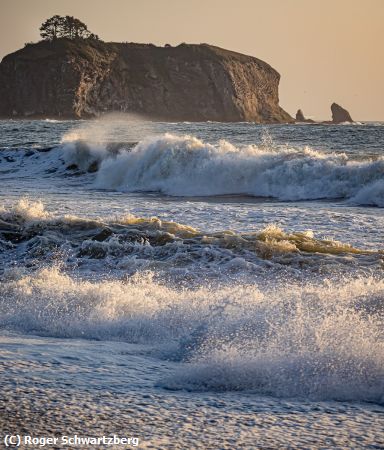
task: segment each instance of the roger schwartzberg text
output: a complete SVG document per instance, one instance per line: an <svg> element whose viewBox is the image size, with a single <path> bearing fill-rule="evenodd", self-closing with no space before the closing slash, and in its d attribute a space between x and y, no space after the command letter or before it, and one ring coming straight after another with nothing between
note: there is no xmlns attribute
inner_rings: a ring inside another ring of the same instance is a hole
<svg viewBox="0 0 384 450"><path fill-rule="evenodd" d="M81 447L85 445L93 445L116 446L120 445L136 447L139 445L139 437L130 437L114 435L97 437L76 435L48 436L35 436L14 434L16 435L6 435L3 439L5 446L11 448L16 448L21 446L28 447L26 446L35 447L43 447L55 445L59 445L63 447Z"/></svg>

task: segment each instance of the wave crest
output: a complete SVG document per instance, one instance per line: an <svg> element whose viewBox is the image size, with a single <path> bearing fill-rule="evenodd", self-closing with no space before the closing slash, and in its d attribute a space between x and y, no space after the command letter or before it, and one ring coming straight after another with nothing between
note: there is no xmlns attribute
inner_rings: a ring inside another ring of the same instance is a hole
<svg viewBox="0 0 384 450"><path fill-rule="evenodd" d="M4 152L5 169L0 172L6 177L19 173L23 177L31 174L51 177L75 175L84 177L83 181L102 189L132 192L158 192L173 196L196 196L245 195L291 201L325 199L344 199L354 204L384 207L384 158L357 160L350 159L345 153L322 153L309 148L299 149L286 147L278 148L266 139L261 146L252 145L237 147L226 141L221 141L214 145L192 136L177 136L170 134L143 139L139 142L88 142L75 134L67 136L59 147L49 148L49 152L18 151Z"/></svg>
<svg viewBox="0 0 384 450"><path fill-rule="evenodd" d="M212 390L220 391L237 390L253 391L264 395L308 397L319 399L358 400L384 403L383 279L372 278L348 278L342 281L308 282L295 282L290 279L266 280L260 283L205 286L195 289L168 285L155 281L150 273L132 277L124 281L118 280L87 281L66 275L53 266L31 274L10 271L0 286L0 327L15 331L52 336L123 341L150 345L155 355L183 363L181 369L166 379L159 381L159 385L169 389Z"/></svg>
<svg viewBox="0 0 384 450"><path fill-rule="evenodd" d="M382 191L374 187L375 196L369 196L371 186L382 185L384 173L384 158L373 161L352 161L344 154L323 154L307 148L302 150L287 148L279 149L251 146L239 148L225 141L212 145L190 136L176 136L167 134L161 137L152 138L141 141L130 152L123 152L112 158L104 159L101 164L96 183L99 188L127 191L154 191L176 196L206 196L232 194L241 194L262 197L272 197L287 201L332 198L343 198L358 202L382 206Z"/></svg>
<svg viewBox="0 0 384 450"><path fill-rule="evenodd" d="M129 214L122 217L108 218L84 218L71 215L57 216L46 211L42 203L22 199L8 209L0 209L0 241L10 248L17 248L17 257L34 264L38 263L41 259L54 261L60 258L83 266L97 260L111 267L135 271L136 264L147 265L159 264L167 266L169 270L192 268L211 268L213 272L220 268L246 270L275 263L276 267L296 267L303 269L311 266L319 271L325 265L339 270L350 265L360 268L380 269L383 257L382 251L358 249L349 244L329 239L317 239L311 231L285 231L273 224L252 232L240 233L229 230L214 232L205 232L190 225L186 225L153 217L139 217Z"/></svg>

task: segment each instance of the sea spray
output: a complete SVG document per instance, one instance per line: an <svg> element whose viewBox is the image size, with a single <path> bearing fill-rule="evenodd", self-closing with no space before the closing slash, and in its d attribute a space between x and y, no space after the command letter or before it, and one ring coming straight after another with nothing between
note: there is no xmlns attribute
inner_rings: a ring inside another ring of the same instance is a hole
<svg viewBox="0 0 384 450"><path fill-rule="evenodd" d="M324 154L308 148L302 149L285 148L278 149L253 146L237 147L224 140L215 145L209 144L191 136L176 136L168 134L160 137L146 139L138 144L130 152L122 152L114 158L103 159L96 181L98 187L128 191L155 191L176 196L209 196L229 194L238 194L278 198L285 201L330 198L358 199L359 192L382 178L384 174L384 160L359 162L351 160L344 154ZM380 207L380 200L375 201L376 197L371 200Z"/></svg>
<svg viewBox="0 0 384 450"><path fill-rule="evenodd" d="M353 278L335 281L297 283L282 278L259 283L204 286L190 289L156 282L150 273L135 276L125 281L109 280L87 281L62 273L54 266L31 274L13 274L0 285L0 328L14 331L59 337L125 341L150 345L155 356L182 362L179 370L168 378L159 381L160 385L172 389L209 390L249 390L263 394L281 396L306 396L319 399L360 400L382 403L384 399L384 319L382 306L384 291L384 280L373 278Z"/></svg>
<svg viewBox="0 0 384 450"><path fill-rule="evenodd" d="M346 200L350 205L369 205L383 207L384 203L384 157L368 157L356 160L344 153L320 152L309 147L301 148L287 146L277 147L266 138L258 145L235 145L225 140L212 144L189 135L181 136L169 134L144 138L138 142L127 136L127 141L112 142L104 140L104 134L100 131L92 139L87 128L85 133L77 130L67 134L60 145L48 152L36 152L26 158L26 151L3 152L5 159L4 178L18 176L66 177L73 175L82 176L84 182L96 188L126 192L156 192L172 196L190 197L197 196L245 195L263 198L275 198L281 201L292 201L330 199Z"/></svg>

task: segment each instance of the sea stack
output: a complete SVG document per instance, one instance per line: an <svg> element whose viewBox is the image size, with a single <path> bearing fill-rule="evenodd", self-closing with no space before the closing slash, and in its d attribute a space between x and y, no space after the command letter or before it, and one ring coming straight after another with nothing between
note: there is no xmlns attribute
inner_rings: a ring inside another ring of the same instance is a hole
<svg viewBox="0 0 384 450"><path fill-rule="evenodd" d="M348 111L339 105L335 103L332 103L331 107L332 115L332 123L338 124L341 123L345 122L349 122L353 123L353 120L350 115Z"/></svg>
<svg viewBox="0 0 384 450"><path fill-rule="evenodd" d="M50 42L46 41L28 45L24 48L5 57L0 64L0 118L90 118L113 112L134 113L156 120L175 121L214 121L233 122L244 121L260 123L294 123L293 118L279 106L278 90L280 74L268 64L256 58L206 44L157 47L151 44L119 43L107 43L95 40L73 40L61 38Z"/></svg>
<svg viewBox="0 0 384 450"><path fill-rule="evenodd" d="M306 119L301 109L299 109L296 114L296 122L301 123L313 123L315 122L311 119Z"/></svg>
<svg viewBox="0 0 384 450"><path fill-rule="evenodd" d="M296 114L296 121L300 122L304 122L305 120L304 114L303 113L301 109L299 109Z"/></svg>

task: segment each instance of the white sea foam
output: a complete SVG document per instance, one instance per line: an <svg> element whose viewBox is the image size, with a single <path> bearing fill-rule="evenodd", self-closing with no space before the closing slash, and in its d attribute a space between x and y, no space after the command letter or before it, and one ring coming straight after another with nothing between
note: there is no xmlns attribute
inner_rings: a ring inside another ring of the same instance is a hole
<svg viewBox="0 0 384 450"><path fill-rule="evenodd" d="M168 134L160 137L143 140L130 152L122 152L116 157L103 160L96 181L98 187L109 189L127 191L155 191L176 196L204 196L230 194L244 194L265 197L274 197L283 200L297 200L331 198L353 198L357 203L361 197L364 204L371 204L382 206L383 198L382 191L375 190L375 195L367 200L361 192L368 192L369 187L384 177L384 160L359 162L349 160L345 154L325 154L307 148L303 150L288 148L276 150L272 148L251 146L239 148L223 140L217 145L205 143L195 137L187 136L181 137Z"/></svg>
<svg viewBox="0 0 384 450"><path fill-rule="evenodd" d="M0 205L0 217L4 220L11 221L20 220L25 223L47 219L51 216L46 210L43 202L39 200L35 201L30 200L26 197L24 197L7 209Z"/></svg>
<svg viewBox="0 0 384 450"><path fill-rule="evenodd" d="M206 143L192 136L179 136L168 134L143 139L136 145L131 141L106 144L105 128L98 129L95 124L91 129L73 131L64 136L62 144L48 153L42 152L26 158L23 152L3 152L11 160L4 165L4 177L13 176L17 171L21 177L42 174L49 177L59 177L66 174L66 168L71 167L83 172L98 170L94 186L104 189L131 192L158 192L173 196L211 196L232 194L275 198L285 201L328 199L345 199L354 204L384 207L384 158L353 160L343 153L324 153L308 148L275 148L272 141L266 140L259 146L252 145L237 147L226 141L221 141L217 144Z"/></svg>
<svg viewBox="0 0 384 450"><path fill-rule="evenodd" d="M353 197L352 197L351 201L362 205L371 205L380 207L384 207L384 176L383 178L374 182L368 184L359 190L357 194Z"/></svg>
<svg viewBox="0 0 384 450"><path fill-rule="evenodd" d="M85 281L63 274L56 268L48 268L31 275L10 271L0 287L1 328L30 333L71 338L76 337L107 340L122 340L133 343L145 343L155 347L156 355L182 362L182 369L159 384L170 389L215 390L252 390L259 393L280 396L307 396L324 399L363 400L380 403L384 402L384 352L382 303L384 291L384 281L371 278L346 279L342 282L309 283L299 284L286 280L247 285L209 286L187 289L155 282L150 274L132 277L127 281L111 280Z"/></svg>

